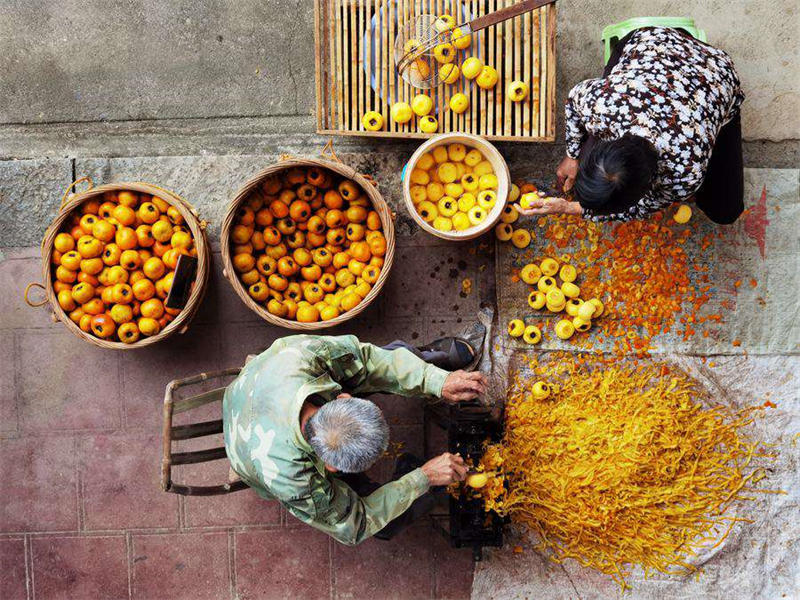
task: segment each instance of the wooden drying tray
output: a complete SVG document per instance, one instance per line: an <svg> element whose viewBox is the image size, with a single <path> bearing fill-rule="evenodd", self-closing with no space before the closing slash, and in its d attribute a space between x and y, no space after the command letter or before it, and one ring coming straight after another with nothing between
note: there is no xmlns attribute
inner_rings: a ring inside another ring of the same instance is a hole
<svg viewBox="0 0 800 600"><path fill-rule="evenodd" d="M403 138L427 138L435 135L418 132L415 118L403 126L389 120L390 105L398 101L410 101L417 91L396 74L393 50L395 36L404 23L420 14L452 14L460 22L513 4L516 0L315 0L316 104L318 133ZM433 98L440 133L456 131L483 136L491 140L553 142L555 137L555 57L556 11L554 3L474 34L472 44L466 53L478 56L498 70L499 80L494 90L483 90L462 78L454 85L443 85L427 91ZM528 82L531 91L525 102L513 103L507 97L507 85L516 78ZM361 117L367 110L376 110L385 116L384 131L366 132L360 124ZM459 90L470 96L470 109L458 116L447 109L447 100ZM459 51L459 62L465 54Z"/></svg>

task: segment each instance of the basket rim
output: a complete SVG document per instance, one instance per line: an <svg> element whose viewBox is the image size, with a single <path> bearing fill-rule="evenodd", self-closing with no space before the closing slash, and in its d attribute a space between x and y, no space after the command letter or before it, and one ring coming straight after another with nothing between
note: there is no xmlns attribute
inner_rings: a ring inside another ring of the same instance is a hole
<svg viewBox="0 0 800 600"><path fill-rule="evenodd" d="M387 280L393 264L395 247L394 214L380 193L376 184L345 163L314 157L289 157L262 169L247 180L229 203L227 210L222 222L220 241L223 264L223 274L245 305L269 323L289 329L304 331L313 331L337 326L355 317L365 310L377 297ZM230 232L236 211L253 189L267 177L296 166L307 167L312 165L325 168L356 182L367 195L380 218L387 245L383 266L379 277L365 298L354 308L333 319L308 323L278 317L269 313L263 305L255 302L237 276L232 262Z"/></svg>
<svg viewBox="0 0 800 600"><path fill-rule="evenodd" d="M145 182L112 182L93 187L70 195L46 230L41 247L42 273L46 295L55 318L60 321L75 335L95 345L105 349L128 350L142 348L159 342L177 332L183 333L199 307L205 294L209 278L211 251L205 230L206 222L201 220L195 208L187 201L170 190ZM105 340L84 332L59 305L53 286L51 257L54 246L53 242L61 227L73 210L91 198L109 191L124 191L131 190L157 196L179 210L191 232L197 249L198 267L194 285L185 306L173 321L155 335L141 338L132 344L117 341Z"/></svg>
<svg viewBox="0 0 800 600"><path fill-rule="evenodd" d="M505 202L500 202L499 198L508 196L511 186L511 177L507 162L497 148L490 142L481 136L465 133L451 132L437 135L422 143L415 151L406 163L406 174L402 182L404 204L415 223L428 233L444 240L458 242L471 240L487 233L494 227L501 218ZM410 196L410 173L422 155L434 148L449 143L454 139L465 140L466 145L473 143L475 148L492 155L503 167L500 173L495 173L498 177L498 200L483 223L465 230L445 232L437 230L424 220L418 213Z"/></svg>

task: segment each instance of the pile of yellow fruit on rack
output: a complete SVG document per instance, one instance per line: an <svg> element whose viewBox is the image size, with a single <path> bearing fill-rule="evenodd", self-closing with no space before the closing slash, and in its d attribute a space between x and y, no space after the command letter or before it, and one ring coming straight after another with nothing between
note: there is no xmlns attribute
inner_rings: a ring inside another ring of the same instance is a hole
<svg viewBox="0 0 800 600"><path fill-rule="evenodd" d="M410 195L417 212L426 222L439 231L463 231L482 224L497 202L498 179L494 172L491 164L478 149L470 148L460 142L434 147L431 151L420 156L410 174Z"/></svg>
<svg viewBox="0 0 800 600"><path fill-rule="evenodd" d="M331 320L354 308L363 301L380 276L387 248L379 214L374 210L366 193L353 181L321 167L295 168L269 177L256 187L238 208L231 232L232 263L249 296L276 317L306 323Z"/></svg>
<svg viewBox="0 0 800 600"><path fill-rule="evenodd" d="M55 236L51 259L54 269L53 288L60 306L80 329L101 339L133 344L143 336L157 335L181 310L167 308L164 304L172 285L174 270L181 254L197 256L193 237L177 208L158 197L132 191L108 191L99 199L91 199L84 202L66 219L64 229Z"/></svg>
<svg viewBox="0 0 800 600"><path fill-rule="evenodd" d="M462 78L473 81L482 90L494 89L498 81L498 72L493 66L487 65L478 56L464 56L472 43L472 34L459 30L452 15L442 14L433 24L438 33L449 33L449 38L434 47L430 57L421 50L409 69L411 81L423 82L429 78L432 69L438 69L438 77L441 82L450 85L457 84ZM390 108L390 116L393 122L403 124L410 122L414 116L418 117L417 126L422 133L435 133L439 127L438 119L432 113L435 104L428 94L418 93L409 101L397 101ZM378 131L383 129L385 121L383 115L379 111L369 110L362 116L362 125L366 131ZM456 92L451 95L448 101L448 109L457 114L465 113L469 109L470 103L469 97L463 92ZM510 100L521 103L529 94L529 85L520 80L515 80L509 83L507 93ZM411 39L406 41L404 51L411 54L421 47L419 40ZM462 50L462 59L459 66L457 59Z"/></svg>
<svg viewBox="0 0 800 600"><path fill-rule="evenodd" d="M528 301L529 306L535 310L546 309L550 312L556 314L564 312L566 316L555 323L554 331L559 339L566 340L572 337L575 332L585 332L591 329L593 320L600 317L604 311L604 304L596 298L584 300L580 299L581 288L575 283L579 272L573 265L561 264L555 258L544 258L538 264L532 263L525 265L520 272L520 277L523 282L531 286ZM508 334L515 338L522 337L527 344L536 344L542 340L541 330L536 325L526 325L522 319L512 319L508 325Z"/></svg>

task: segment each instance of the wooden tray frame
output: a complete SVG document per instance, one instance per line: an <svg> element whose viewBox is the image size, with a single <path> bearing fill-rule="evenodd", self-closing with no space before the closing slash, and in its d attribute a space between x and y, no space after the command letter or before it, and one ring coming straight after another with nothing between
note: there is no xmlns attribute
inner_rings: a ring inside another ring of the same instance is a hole
<svg viewBox="0 0 800 600"><path fill-rule="evenodd" d="M405 125L394 124L389 118L389 105L396 100L410 100L417 91L401 80L396 83L392 47L398 25L394 16L396 11L403 15L420 14L428 5L438 13L460 14L460 7L466 7L473 15L484 14L514 3L516 0L314 0L315 16L315 56L316 120L318 133L327 134L399 138L430 138L439 133L460 132L477 135L496 141L553 142L555 137L556 93L556 5L552 4L475 34L480 37L480 56L499 71L499 81L494 91L485 91L472 84L466 85L463 78L454 85L443 85L429 91L438 111L440 127L434 135L417 132L416 119ZM381 15L382 7L395 7L385 12L387 27L381 37L380 68L380 88L388 90L390 101L385 101L370 87L364 67L371 72L371 55L367 55L366 66L361 50L364 33L374 15ZM506 97L507 84L515 78L529 82L530 92L525 102L513 103ZM471 108L461 116L446 110L447 99L457 91L464 91L470 98ZM361 116L368 110L378 110L385 118L384 130L376 132L364 131L360 123ZM512 43L512 38L523 40L518 44Z"/></svg>

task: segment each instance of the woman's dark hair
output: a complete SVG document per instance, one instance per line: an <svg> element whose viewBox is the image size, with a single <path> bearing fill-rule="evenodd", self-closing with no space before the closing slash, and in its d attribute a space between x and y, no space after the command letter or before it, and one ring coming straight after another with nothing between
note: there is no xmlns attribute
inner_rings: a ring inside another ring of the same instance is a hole
<svg viewBox="0 0 800 600"><path fill-rule="evenodd" d="M650 188L657 169L658 152L652 143L642 137L627 134L619 139L608 141L598 141L580 157L579 169L573 189L575 198L582 206L598 214L608 214L624 212L636 203Z"/></svg>

